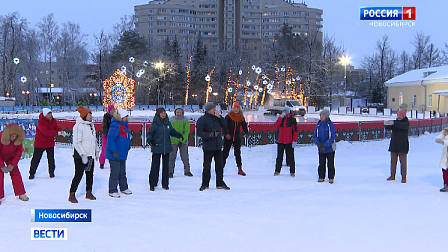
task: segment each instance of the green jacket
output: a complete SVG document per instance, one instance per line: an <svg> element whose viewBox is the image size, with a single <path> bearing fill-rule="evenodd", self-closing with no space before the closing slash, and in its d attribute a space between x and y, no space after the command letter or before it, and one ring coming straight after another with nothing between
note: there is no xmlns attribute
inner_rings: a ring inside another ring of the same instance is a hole
<svg viewBox="0 0 448 252"><path fill-rule="evenodd" d="M179 138L178 138L171 136L171 143L176 144L182 143L186 143L188 141L188 137L190 133L190 125L189 121L187 117L183 116L179 118L176 116L174 116L170 118L170 120L172 127L182 135L184 139L183 141Z"/></svg>

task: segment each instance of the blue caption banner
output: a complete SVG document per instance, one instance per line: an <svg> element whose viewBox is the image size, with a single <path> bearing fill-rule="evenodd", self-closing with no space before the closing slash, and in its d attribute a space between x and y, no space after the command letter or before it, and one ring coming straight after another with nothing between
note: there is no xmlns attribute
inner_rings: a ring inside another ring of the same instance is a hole
<svg viewBox="0 0 448 252"><path fill-rule="evenodd" d="M31 209L31 222L91 222L91 209Z"/></svg>
<svg viewBox="0 0 448 252"><path fill-rule="evenodd" d="M402 20L402 7L361 7L360 10L360 20Z"/></svg>

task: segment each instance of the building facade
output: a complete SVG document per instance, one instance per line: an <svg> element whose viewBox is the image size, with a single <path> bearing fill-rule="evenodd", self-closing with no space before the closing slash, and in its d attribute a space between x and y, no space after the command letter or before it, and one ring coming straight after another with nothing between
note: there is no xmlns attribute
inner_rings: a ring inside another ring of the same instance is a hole
<svg viewBox="0 0 448 252"><path fill-rule="evenodd" d="M439 67L413 70L388 80L385 84L387 88L387 102L388 108L397 109L404 108L408 110L431 111L435 111L443 113L448 113L448 66L443 66Z"/></svg>
<svg viewBox="0 0 448 252"><path fill-rule="evenodd" d="M138 5L134 7L136 18L135 26L140 35L149 39L152 44L160 45L164 43L167 38L172 41L177 37L180 46L184 51L193 47L197 36L201 35L206 45L211 49L220 50L231 48L238 48L255 56L260 56L263 49L269 49L276 35L285 23L292 27L292 33L304 35L317 30L321 38L322 34L319 30L323 27L322 10L308 7L306 4L280 0L155 0L143 5Z"/></svg>

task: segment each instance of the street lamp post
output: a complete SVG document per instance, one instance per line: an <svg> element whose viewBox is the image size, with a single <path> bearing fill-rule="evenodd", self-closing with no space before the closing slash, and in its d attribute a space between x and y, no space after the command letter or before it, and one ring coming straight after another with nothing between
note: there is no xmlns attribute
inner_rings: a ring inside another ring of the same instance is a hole
<svg viewBox="0 0 448 252"><path fill-rule="evenodd" d="M160 105L160 80L160 76L158 76L157 85L157 95L158 93L157 100L157 105ZM158 75L160 75L160 69L163 69L164 65L164 63L160 62L158 63L156 63L155 66L158 72Z"/></svg>
<svg viewBox="0 0 448 252"><path fill-rule="evenodd" d="M344 105L346 108L346 99L347 91L346 93L347 81L347 75L346 77L347 69L347 64L351 63L350 62L350 58L346 56L344 56L340 58L340 63L344 64Z"/></svg>

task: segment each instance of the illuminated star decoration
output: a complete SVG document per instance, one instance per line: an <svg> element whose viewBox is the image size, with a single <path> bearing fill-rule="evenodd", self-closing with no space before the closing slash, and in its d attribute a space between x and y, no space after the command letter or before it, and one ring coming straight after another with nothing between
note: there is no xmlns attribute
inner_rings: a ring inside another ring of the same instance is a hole
<svg viewBox="0 0 448 252"><path fill-rule="evenodd" d="M131 78L128 77L123 74L122 70L117 69L114 74L103 82L104 91L105 93L104 97L103 104L106 107L110 105L114 105L116 109L117 108L129 109L135 106L135 99L134 95L135 81Z"/></svg>

